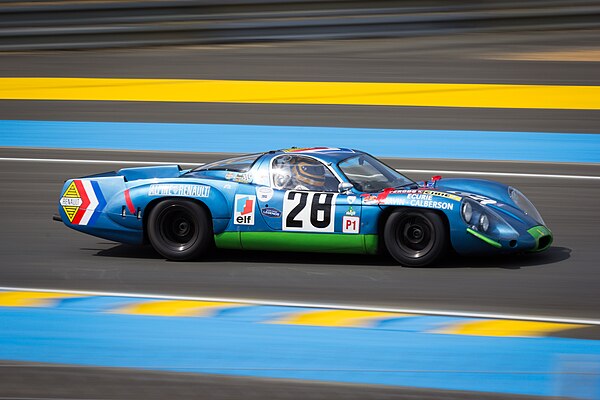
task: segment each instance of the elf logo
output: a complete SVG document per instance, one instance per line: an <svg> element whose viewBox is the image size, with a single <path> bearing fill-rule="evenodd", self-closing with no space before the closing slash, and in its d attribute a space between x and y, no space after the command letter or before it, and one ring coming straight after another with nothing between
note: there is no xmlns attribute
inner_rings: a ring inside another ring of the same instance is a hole
<svg viewBox="0 0 600 400"><path fill-rule="evenodd" d="M255 210L256 196L252 195L236 195L234 205L234 224L239 225L254 225Z"/></svg>

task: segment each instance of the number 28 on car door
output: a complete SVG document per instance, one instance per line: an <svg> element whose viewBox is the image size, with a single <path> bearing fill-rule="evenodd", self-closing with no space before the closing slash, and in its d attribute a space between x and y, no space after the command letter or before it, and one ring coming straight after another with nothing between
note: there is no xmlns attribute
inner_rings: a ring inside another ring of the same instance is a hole
<svg viewBox="0 0 600 400"><path fill-rule="evenodd" d="M338 195L335 193L319 193L299 191L287 191L284 196L282 230L287 231L320 232L334 232L335 224L336 199Z"/></svg>

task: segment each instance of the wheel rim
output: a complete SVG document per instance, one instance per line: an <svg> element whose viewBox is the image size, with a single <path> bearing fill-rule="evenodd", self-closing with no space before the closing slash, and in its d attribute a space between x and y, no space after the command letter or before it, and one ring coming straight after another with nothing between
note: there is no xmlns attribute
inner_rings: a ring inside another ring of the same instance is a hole
<svg viewBox="0 0 600 400"><path fill-rule="evenodd" d="M173 205L161 211L157 219L158 231L162 241L170 250L184 251L192 247L198 237L198 227L193 215L187 208L177 205Z"/></svg>
<svg viewBox="0 0 600 400"><path fill-rule="evenodd" d="M432 223L424 216L417 214L408 214L401 219L396 226L395 239L398 248L408 257L417 259L422 257L428 253L433 247L435 242L435 231Z"/></svg>

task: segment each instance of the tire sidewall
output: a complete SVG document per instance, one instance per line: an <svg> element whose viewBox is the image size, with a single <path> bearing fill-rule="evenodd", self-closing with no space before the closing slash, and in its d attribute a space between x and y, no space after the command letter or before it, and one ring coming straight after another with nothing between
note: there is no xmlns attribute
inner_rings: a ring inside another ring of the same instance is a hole
<svg viewBox="0 0 600 400"><path fill-rule="evenodd" d="M436 211L425 209L399 209L392 212L386 221L384 228L384 241L387 249L391 256L400 264L404 266L415 267L427 266L433 263L443 254L447 247L448 237L446 227L441 216ZM433 232L433 243L431 248L423 255L416 257L412 257L404 251L398 243L397 235L401 228L397 225L403 223L403 220L410 216L418 216L426 219Z"/></svg>
<svg viewBox="0 0 600 400"><path fill-rule="evenodd" d="M181 261L189 260L197 258L205 252L209 246L212 230L207 213L202 206L191 200L185 199L167 199L162 201L152 209L148 218L147 227L147 231L149 240L154 249L164 257L170 260ZM165 235L161 231L161 223L164 217L164 213L168 213L175 210L184 212L189 215L194 224L195 234L192 241L185 249L181 250L176 249L165 239Z"/></svg>

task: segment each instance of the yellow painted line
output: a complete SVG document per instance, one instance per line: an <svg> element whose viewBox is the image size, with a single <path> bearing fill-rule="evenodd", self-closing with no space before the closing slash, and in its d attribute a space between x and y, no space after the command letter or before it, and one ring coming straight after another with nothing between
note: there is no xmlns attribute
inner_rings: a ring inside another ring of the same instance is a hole
<svg viewBox="0 0 600 400"><path fill-rule="evenodd" d="M294 313L282 318L269 322L276 324L302 325L317 326L346 327L366 327L371 326L375 323L384 319L412 316L412 314L381 312L362 311L352 310L321 310L317 311L313 311Z"/></svg>
<svg viewBox="0 0 600 400"><path fill-rule="evenodd" d="M0 306L9 307L43 307L52 306L56 300L67 298L82 297L81 295L46 292L38 292L17 291L13 292L0 292Z"/></svg>
<svg viewBox="0 0 600 400"><path fill-rule="evenodd" d="M600 110L600 87L590 86L477 84L413 83L311 82L261 81L209 80L69 78L0 78L0 99L11 100L131 101L166 102L213 102L236 103L301 104L405 106L468 107L563 109Z"/></svg>
<svg viewBox="0 0 600 400"><path fill-rule="evenodd" d="M161 316L210 316L223 308L247 306L247 304L227 302L220 302L177 300L162 300L157 301L146 301L121 307L111 311L112 313L127 314Z"/></svg>
<svg viewBox="0 0 600 400"><path fill-rule="evenodd" d="M497 336L520 337L535 337L544 336L548 333L565 330L585 327L588 325L560 323L541 322L518 320L480 320L455 324L434 332L437 333L465 335L482 336Z"/></svg>

